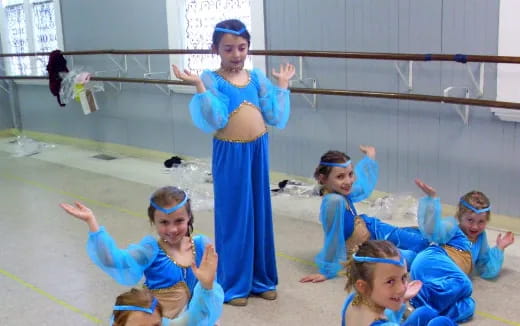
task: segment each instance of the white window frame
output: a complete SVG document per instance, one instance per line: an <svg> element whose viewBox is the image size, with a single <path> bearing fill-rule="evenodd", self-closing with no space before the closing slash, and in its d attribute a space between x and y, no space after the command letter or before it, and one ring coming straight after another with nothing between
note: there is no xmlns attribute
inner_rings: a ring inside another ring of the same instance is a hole
<svg viewBox="0 0 520 326"><path fill-rule="evenodd" d="M26 30L28 42L28 53L34 52L35 46L33 35L34 30L33 25L31 9L32 4L30 0L22 0L20 1L24 6L24 10L26 14ZM7 0L0 0L0 15L3 17L0 20L0 36L2 43L2 52L7 53L12 53L9 46L7 27L4 10L7 5ZM57 41L59 49L63 50L64 48L62 28L62 21L60 0L51 0L54 5L54 9ZM31 73L32 76L42 76L36 70L36 57L30 57ZM9 58L5 57L3 61L3 65L7 74L13 74L13 69L9 62ZM47 84L47 81L33 80L35 81L28 80L24 81L16 81L17 83L28 84Z"/></svg>
<svg viewBox="0 0 520 326"><path fill-rule="evenodd" d="M185 26L183 26L185 21L185 0L166 0L168 38L168 45L170 49L185 49ZM265 49L264 9L264 0L250 0L251 12L251 25L252 33L251 38L252 40L250 49L261 50ZM175 79L171 67L172 63L180 67L184 67L183 55L169 55L169 61L170 65L169 70L172 79ZM170 89L177 93L195 94L195 87L191 86L177 85L169 85ZM265 56L255 55L251 56L254 68L258 68L265 71L266 65L266 60Z"/></svg>
<svg viewBox="0 0 520 326"><path fill-rule="evenodd" d="M517 0L500 0L499 19L498 52L498 56L520 56L520 46L517 41L518 31L520 27L520 23L517 18L516 14L516 10L520 9L520 5ZM518 91L518 86L520 82L520 64L511 64L497 63L497 101L520 102L520 95ZM520 113L518 110L498 108L491 108L491 111L500 119L505 121L520 122Z"/></svg>

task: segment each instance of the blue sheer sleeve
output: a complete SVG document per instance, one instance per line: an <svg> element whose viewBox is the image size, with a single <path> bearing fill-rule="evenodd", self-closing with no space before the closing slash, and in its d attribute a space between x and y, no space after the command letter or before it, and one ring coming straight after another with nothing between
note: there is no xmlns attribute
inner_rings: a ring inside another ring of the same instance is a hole
<svg viewBox="0 0 520 326"><path fill-rule="evenodd" d="M215 281L211 290L204 289L198 282L195 288L192 298L189 304L189 308L186 312L188 321L187 325L191 326L214 325L220 317L223 309L224 293L222 287Z"/></svg>
<svg viewBox="0 0 520 326"><path fill-rule="evenodd" d="M418 211L418 222L419 228L424 237L430 241L440 244L446 244L453 236L457 230L458 222L454 217L441 217L441 210L440 199L427 196L422 198L419 202Z"/></svg>
<svg viewBox="0 0 520 326"><path fill-rule="evenodd" d="M229 98L218 90L218 82L213 73L206 69L201 75L201 79L206 89L205 93L198 93L194 95L189 105L192 120L196 127L197 127L205 132L210 133L225 127L228 122L228 114Z"/></svg>
<svg viewBox="0 0 520 326"><path fill-rule="evenodd" d="M259 97L262 114L266 123L281 129L285 128L290 116L290 92L288 89L284 89L272 84L272 83L260 69L254 69L251 73L253 78L257 79L259 87Z"/></svg>
<svg viewBox="0 0 520 326"><path fill-rule="evenodd" d="M350 199L355 203L363 200L369 197L375 188L378 179L379 169L377 161L365 156L362 160L357 163L354 170L356 178L351 192L349 195Z"/></svg>
<svg viewBox="0 0 520 326"><path fill-rule="evenodd" d="M384 312L385 315L388 320L389 325L399 325L401 322L405 313L407 308L406 304L402 304L401 309L397 311L394 311L390 309L385 309ZM385 325L387 324L382 324Z"/></svg>
<svg viewBox="0 0 520 326"><path fill-rule="evenodd" d="M344 212L346 208L346 200L343 196L332 193L324 196L322 202L320 210L320 219L324 233L324 246L314 259L319 268L319 272L327 278L334 278L342 268L342 262L346 262L346 250L343 227Z"/></svg>
<svg viewBox="0 0 520 326"><path fill-rule="evenodd" d="M198 284L196 286L188 309L176 318L174 319L169 319L163 318L162 326L200 326L215 325L222 313L223 307L224 294L220 285L215 282L211 290L207 290Z"/></svg>
<svg viewBox="0 0 520 326"><path fill-rule="evenodd" d="M224 294L222 287L215 281L211 290L208 290L202 287L198 281L197 282L193 290L192 297L188 305L188 308L178 317L172 320L167 320L166 318L167 323L163 322L163 326L196 326L215 325L222 313L223 308ZM206 236L198 235L193 238L197 246L205 250L205 246L211 242ZM197 255L196 265L200 265L202 259L202 255Z"/></svg>
<svg viewBox="0 0 520 326"><path fill-rule="evenodd" d="M119 249L113 239L103 226L96 232L89 232L87 247L87 251L89 256L94 263L119 283L123 285L132 286L138 283L142 277L145 269L153 262L159 250L157 242L153 237L149 236L143 238L139 244L132 244L126 249Z"/></svg>
<svg viewBox="0 0 520 326"><path fill-rule="evenodd" d="M479 237L478 242L480 242L480 249L477 256L475 265L477 273L484 279L492 279L498 277L503 264L504 258L504 252L497 247L490 248L487 241L487 236L485 231Z"/></svg>

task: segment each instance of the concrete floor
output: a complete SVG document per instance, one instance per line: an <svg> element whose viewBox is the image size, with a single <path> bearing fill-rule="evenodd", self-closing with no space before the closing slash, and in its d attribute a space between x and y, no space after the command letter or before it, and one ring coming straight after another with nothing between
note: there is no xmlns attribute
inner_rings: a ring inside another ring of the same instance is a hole
<svg viewBox="0 0 520 326"><path fill-rule="evenodd" d="M128 288L118 285L91 263L85 252L87 229L85 224L67 215L58 207L58 203L80 200L93 209L101 224L105 225L121 247L134 242L153 231L147 221L145 210L150 193L158 186L176 183L171 176L164 173L161 163L129 158L120 158L110 161L103 161L91 158L96 153L62 145L31 156L16 158L11 155L14 149L8 138L0 138L0 231L0 286L3 290L0 301L0 325L83 325L106 324L116 296ZM316 218L320 198L302 198L274 197L275 225L278 269L279 273L279 299L273 302L251 297L248 307L238 308L225 305L221 325L339 325L340 311L345 296L343 279L339 278L318 284L299 284L298 279L303 275L317 271L312 263L313 257L321 246L322 232ZM493 282L474 278L474 296L477 302L477 315L468 325L520 325L518 302L520 290L520 246L518 242L507 250L504 269L499 279ZM212 237L213 231L212 211L202 210L195 213L195 231ZM496 236L496 232L490 229L489 234L492 244ZM409 221L394 221L398 224L409 224Z"/></svg>

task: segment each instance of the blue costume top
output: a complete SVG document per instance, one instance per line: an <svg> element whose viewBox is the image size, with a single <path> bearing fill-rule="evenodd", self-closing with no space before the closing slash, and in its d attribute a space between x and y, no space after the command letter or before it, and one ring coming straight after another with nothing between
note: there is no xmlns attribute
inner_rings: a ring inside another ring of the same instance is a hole
<svg viewBox="0 0 520 326"><path fill-rule="evenodd" d="M157 240L151 236L146 236L137 244L132 244L126 249L119 249L110 235L102 225L97 232L89 232L87 247L88 255L95 264L119 283L123 285L132 286L136 284L145 276L145 286L154 292L170 289L177 286L187 287L191 295L187 310L180 316L184 323L178 325L213 325L222 314L223 292L219 284L215 282L211 290L206 290L201 286L190 268L184 268L177 265L166 253L159 245ZM196 265L199 266L203 255L204 249L209 240L205 237L200 235L192 238Z"/></svg>
<svg viewBox="0 0 520 326"><path fill-rule="evenodd" d="M323 196L320 211L320 220L324 233L324 245L315 258L315 262L318 266L320 274L333 279L342 268L342 262L347 261L347 251L356 248L347 248L347 240L359 230L356 219L358 215L353 204L369 197L376 185L378 176L378 163L368 157L364 157L355 167L356 180L350 194L346 196L335 193L330 193ZM415 256L415 253L427 247L428 242L417 230L399 228L380 221L379 219L362 214L358 216L366 226L370 239L387 240L392 242L398 247L410 266L411 262Z"/></svg>
<svg viewBox="0 0 520 326"><path fill-rule="evenodd" d="M386 319L379 319L366 326L440 326L457 326L454 322L448 318L439 316L438 313L431 309L426 307L422 307L415 310L412 313L404 322L402 322L403 316L406 310L406 304L403 304L399 311L393 311L389 309L385 309L385 313ZM354 290L347 298L344 303L342 310L341 321L342 319L341 326L351 326L346 324L346 320L345 318L348 307L351 303L357 294ZM354 325L357 326L364 326L366 325Z"/></svg>
<svg viewBox="0 0 520 326"><path fill-rule="evenodd" d="M206 92L195 94L190 103L190 111L192 119L195 125L202 130L209 133L225 127L229 120L230 114L240 106L243 102L249 102L261 110L264 121L268 124L281 129L285 127L288 121L290 114L290 109L289 90L278 87L271 83L264 73L257 69L253 69L249 74L251 79L247 85L239 87L230 83L215 71L206 70L201 74L201 78L206 88Z"/></svg>

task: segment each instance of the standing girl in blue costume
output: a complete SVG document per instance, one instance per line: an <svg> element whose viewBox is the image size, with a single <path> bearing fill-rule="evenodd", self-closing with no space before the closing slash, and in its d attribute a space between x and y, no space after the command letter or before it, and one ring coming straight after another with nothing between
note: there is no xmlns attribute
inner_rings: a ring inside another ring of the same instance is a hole
<svg viewBox="0 0 520 326"><path fill-rule="evenodd" d="M74 206L64 203L59 205L69 214L85 222L89 228L87 247L88 254L92 261L120 284L130 286L137 284L144 275L145 279L144 284L161 303L163 316L168 319L181 318L185 321L185 325L213 325L222 314L223 290L215 280L215 274L217 267L217 256L214 248L206 237L201 235L192 236L194 219L191 209L190 200L185 192L175 187L167 187L159 188L152 196L148 210L149 222L155 226L159 239L149 236L144 237L139 243L130 245L127 249L119 249L114 240L105 228L99 225L96 218L90 209L77 201Z"/></svg>
<svg viewBox="0 0 520 326"><path fill-rule="evenodd" d="M370 239L389 240L402 250L410 264L416 253L428 246L428 241L416 230L412 228L399 228L380 221L376 218L357 214L354 204L369 197L376 185L378 176L378 165L375 159L376 152L374 147L368 146L360 146L361 151L367 155L353 169L351 159L344 153L337 151L329 151L322 156L314 174L315 179L322 185L323 197L320 210L320 220L324 233L324 246L314 260L319 268L319 273L308 275L302 278L299 282L321 282L327 279L335 277L342 267L342 263L347 260L360 244Z"/></svg>
<svg viewBox="0 0 520 326"><path fill-rule="evenodd" d="M442 218L440 201L434 188L417 179L415 184L428 195L420 200L418 210L419 227L424 236L435 244L418 254L411 267L411 279L421 280L424 285L418 295L412 300L412 304L417 307L426 305L436 310L441 314L460 322L468 320L473 316L475 309L475 302L472 296L472 284L470 276L473 270L482 277L488 279L498 277L504 258L503 250L515 241L513 235L510 231L503 237L500 233L497 238L497 247L489 248L486 235L484 230L490 215L490 201L483 193L476 191L469 192L461 198L456 215L457 219L453 217Z"/></svg>
<svg viewBox="0 0 520 326"><path fill-rule="evenodd" d="M342 308L342 326L397 326L401 325L412 326L451 326L457 325L447 317L439 316L435 310L425 307L414 310L406 320L402 320L404 313L407 309L407 301L417 294L421 286L419 281L408 282L408 276L406 262L398 249L390 241L369 240L360 245L358 250L352 256L347 263L346 270L348 277L346 289L352 292L347 298Z"/></svg>
<svg viewBox="0 0 520 326"><path fill-rule="evenodd" d="M259 69L248 71L243 68L250 44L250 34L240 20L226 20L217 24L213 36L212 50L221 57L221 68L215 71L205 70L200 77L185 70L181 72L177 67L173 66L176 77L196 86L197 92L190 104L190 112L195 125L206 132L215 132L213 143L212 172L214 181L215 227L216 248L220 258L218 269L218 280L225 292L225 302L239 306L246 306L248 296L252 293L269 300L276 300L276 286L278 282L275 255L269 180L269 160L267 124L280 128L285 128L290 114L290 105L288 84L295 72L294 66L289 64L281 65L279 71L273 70L272 74L278 80L278 86L273 85Z"/></svg>

